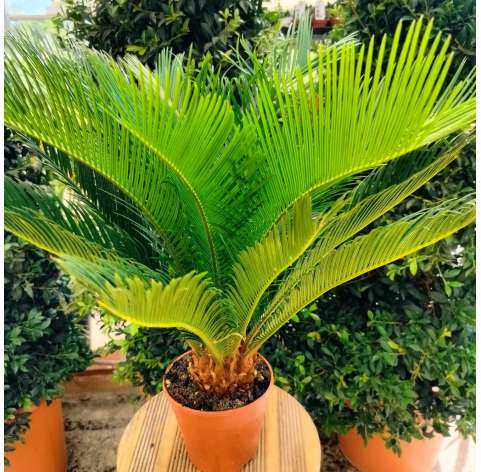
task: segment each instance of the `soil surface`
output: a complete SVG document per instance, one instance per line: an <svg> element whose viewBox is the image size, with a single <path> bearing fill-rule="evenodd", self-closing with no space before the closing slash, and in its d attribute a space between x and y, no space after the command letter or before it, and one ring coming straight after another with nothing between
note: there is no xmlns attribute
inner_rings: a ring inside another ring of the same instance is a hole
<svg viewBox="0 0 481 472"><path fill-rule="evenodd" d="M238 408L246 405L252 402L261 396L268 388L270 381L270 372L265 362L260 358L255 366L256 372L256 376L252 384L237 388L234 392L219 396L215 395L203 389L198 383L194 381L189 372L188 367L190 356L185 356L174 363L166 375L166 385L169 393L176 401L187 407L204 411L219 411Z"/></svg>

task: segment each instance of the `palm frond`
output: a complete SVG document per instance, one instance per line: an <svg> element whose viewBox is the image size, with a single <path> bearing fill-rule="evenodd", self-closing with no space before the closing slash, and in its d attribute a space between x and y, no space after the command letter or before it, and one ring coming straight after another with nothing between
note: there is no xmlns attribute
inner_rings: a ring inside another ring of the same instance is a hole
<svg viewBox="0 0 481 472"><path fill-rule="evenodd" d="M376 168L361 178L358 184L353 190L351 197L350 207L354 207L362 200L372 195L384 190L388 187L402 182L429 165L439 158L441 154L445 154L457 148L460 152L470 138L462 134L451 140L445 140L437 142L432 145L402 156L381 166Z"/></svg>
<svg viewBox="0 0 481 472"><path fill-rule="evenodd" d="M402 175L392 175L392 171L400 170L396 162L390 164L384 168L379 169L363 181L352 192L351 201L356 203L350 207L346 204L347 210L334 217L323 227L318 240L309 253L309 257L305 257L300 263L294 266L288 276L283 280L274 296L272 304L279 303L283 298L288 297L290 292L299 282L303 278L306 271L313 270L318 261L338 246L358 233L397 205L427 182L457 158L461 151L472 138L463 138L454 140L448 150L444 152L428 165L409 176L410 170L417 168L418 162L409 163L403 162L407 156L403 157ZM432 160L432 152L439 151L436 147L417 156L418 160ZM399 181L400 182L383 189L388 182ZM414 156L409 156L412 161Z"/></svg>
<svg viewBox="0 0 481 472"><path fill-rule="evenodd" d="M315 249L319 256L325 254L362 230L399 204L439 173L458 157L462 149L466 146L468 141L462 140L440 155L435 161L408 177L395 184L362 199L355 205L338 217L333 219L331 223L327 225L320 235L319 241ZM380 181L386 184L386 176L377 174ZM355 188L353 199L360 196Z"/></svg>
<svg viewBox="0 0 481 472"><path fill-rule="evenodd" d="M219 363L225 356L224 350L227 325L223 321L225 309L210 281L205 274L196 274L192 272L182 277L173 279L166 283L133 274L128 264L106 264L101 260L92 262L70 257L59 260L60 266L83 284L95 292L100 306L115 315L140 326L162 328L176 328L193 334L200 339ZM227 335L233 336L232 332Z"/></svg>
<svg viewBox="0 0 481 472"><path fill-rule="evenodd" d="M358 52L352 43L321 49L319 53L319 63L316 68L310 67L306 78L297 69L294 82L276 74L259 84L256 102L246 114L245 120L257 131L259 151L264 157L268 178L263 189L266 203L255 216L252 235L254 240L265 234L281 212L303 195L351 175L371 169L450 134L469 127L475 116L475 100L473 96L473 77L469 76L464 82L444 84L453 57L448 52L449 38L442 42L440 34L430 43L432 21L423 29L423 20L418 20L409 26L404 43L400 48L401 23L395 34L390 54L384 72L383 67L386 36L381 42L373 71L375 43L373 38L366 51L363 45ZM271 92L273 86L276 91L274 99Z"/></svg>
<svg viewBox="0 0 481 472"><path fill-rule="evenodd" d="M309 196L296 202L291 211L283 215L270 231L265 238L252 247L242 251L232 271L232 284L227 290L227 299L233 304L233 310L239 321L239 331L245 337L247 326L263 294L275 279L297 260L313 242L327 219L326 215L314 216L312 210L312 203Z"/></svg>
<svg viewBox="0 0 481 472"><path fill-rule="evenodd" d="M213 274L219 271L219 247L225 243L220 233L230 219L235 222L246 216L229 206L234 192L248 193L248 187L238 187L230 172L244 153L247 131L238 131L230 105L215 95L202 95L184 76L170 77L165 68L163 77L140 64L134 65L132 59L118 63L104 55L78 46L62 49L51 40L41 39L35 43L19 35L8 40L5 64L6 88L5 119L10 126L58 149L106 178L138 206L160 233L165 230L173 234L190 232L191 248L199 248L195 255L197 265ZM172 227L170 208L181 206L189 222L188 228ZM159 190L167 187L170 201Z"/></svg>
<svg viewBox="0 0 481 472"><path fill-rule="evenodd" d="M247 342L246 351L257 350L265 341L300 310L329 290L372 270L408 255L447 237L451 234L473 222L475 218L475 204L471 195L435 207L400 220L387 226L381 227L342 245L318 259L315 251L306 254L306 258L300 264L306 264L306 270L287 296L282 299L275 299L269 304L256 326L254 326Z"/></svg>
<svg viewBox="0 0 481 472"><path fill-rule="evenodd" d="M192 249L189 244L189 239L184 237L184 233L188 231L188 223L176 191L176 186L167 179L159 190L159 198L166 202L162 230L157 226L152 226L139 207L117 186L108 179L83 163L72 159L68 156L51 146L44 145L40 148L30 141L29 146L68 188L75 196L79 200L90 206L104 218L107 222L124 230L144 249L150 261L144 259L140 261L155 268L158 264L160 258L167 259L177 272L192 270Z"/></svg>
<svg viewBox="0 0 481 472"><path fill-rule="evenodd" d="M6 229L21 238L55 255L76 255L88 259L95 257L115 258L117 255L142 261L146 256L144 248L140 246L124 231L119 228L111 226L97 214L89 208L74 200L65 203L48 188L43 188L27 183L19 183L6 176L5 181L5 225Z"/></svg>

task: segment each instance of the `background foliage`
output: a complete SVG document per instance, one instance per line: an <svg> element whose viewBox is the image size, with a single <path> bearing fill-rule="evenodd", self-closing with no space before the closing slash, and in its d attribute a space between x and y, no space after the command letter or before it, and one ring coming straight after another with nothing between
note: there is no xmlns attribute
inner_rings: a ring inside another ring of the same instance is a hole
<svg viewBox="0 0 481 472"><path fill-rule="evenodd" d="M212 55L216 63L221 62L221 54L236 44L239 34L251 42L266 24L262 11L262 0L217 0L213 1L199 0L138 0L134 1L118 0L95 0L93 10L85 0L65 0L64 11L56 20L58 30L62 31L67 26L69 35L85 41L93 48L104 50L115 56L122 56L128 53L136 54L144 62L152 66L163 48L169 47L176 53L188 52L191 45L194 58L199 59L207 52Z"/></svg>
<svg viewBox="0 0 481 472"><path fill-rule="evenodd" d="M380 1L358 0L338 0L333 8L336 15L342 19L333 32L334 37L338 38L343 37L348 33L357 32L359 39L363 42L369 41L372 35L380 35L385 33L392 38L398 22L401 18L407 22L422 16L435 19L433 35L440 31L445 35L452 34L452 49L455 54L454 64L458 65L466 58L469 67L475 66L475 0L386 0Z"/></svg>
<svg viewBox="0 0 481 472"><path fill-rule="evenodd" d="M17 411L58 397L62 391L62 384L76 372L84 369L90 364L91 354L79 319L68 311L71 295L68 285L68 278L63 275L43 251L21 241L13 235L6 233L4 248L4 330L5 334L4 359L4 442L6 451L13 450L13 443L19 440L28 428L30 413ZM10 130L4 128L5 139L4 158L5 172L21 180L27 180L39 184L46 184L49 176L37 161L32 161L27 149L14 139Z"/></svg>
<svg viewBox="0 0 481 472"><path fill-rule="evenodd" d="M312 399L317 388L326 395L341 398L348 393L360 395L359 407L353 406L349 411L338 405L315 403L316 417L322 418L324 430L332 430L334 425L357 426L360 433L380 432L387 427L393 433L387 444L396 448L398 438L417 437L414 410L421 403L425 415L436 419L435 425L439 431L447 432L447 421L456 414L462 415L457 427L464 433L474 434L474 393L468 385L474 385L474 341L475 271L474 226L459 232L448 240L426 249L416 256L379 270L349 287L337 290L330 301L341 315L341 326L346 325L343 313L352 313L353 298L361 304L355 310L360 319L350 321L350 329L357 335L350 341L351 361L355 360L355 339L360 333L370 339L369 314L380 311L380 325L389 332L392 318L403 324L404 335L413 336L420 345L426 344L423 356L432 364L424 363L418 376L409 376L409 368L402 363L390 366L386 360L384 368L390 372L390 382L382 382L376 387L369 382L370 392L333 382L340 373L334 372L331 385L308 387L306 402ZM409 21L422 15L434 21L433 36L439 32L452 35L453 63L459 66L466 61L462 76L475 64L475 1L425 0L388 0L380 2L341 0L336 4L336 12L345 18L332 34L335 38L357 31L361 41L367 41L372 35L393 34L400 18ZM475 189L475 143L465 149L459 159L386 217L390 222L412 210L425 208L427 199L433 200L460 195ZM423 330L411 331L416 325L409 314L413 309L422 313L424 330L429 336L423 335ZM340 356L334 364L349 369L349 355L345 352L346 357ZM432 380L442 383L439 394L432 395ZM326 305L319 303L319 314L325 322ZM367 354L363 346L365 339L358 338L360 350ZM433 333L452 333L437 339ZM445 379L451 372L456 372L456 378ZM393 413L397 409L400 415L404 408L404 419ZM290 346L290 337L283 340ZM382 379L388 373L383 369ZM406 384L406 374L411 381ZM361 369L361 363L353 365ZM404 405L397 400L405 400Z"/></svg>
<svg viewBox="0 0 481 472"><path fill-rule="evenodd" d="M109 327L109 332L124 335L120 338L117 338L111 341L107 348L110 352L121 351L125 356L125 360L118 365L114 372L114 378L120 381L130 381L133 385L141 387L146 395L154 395L162 391L162 380L165 369L173 359L189 349L175 329L165 329L142 328L126 324L106 315L103 320Z"/></svg>
<svg viewBox="0 0 481 472"><path fill-rule="evenodd" d="M355 426L364 436L388 430L387 445L398 451L399 440L428 435L431 429L424 424L417 424L413 417L420 411L424 418L433 420L434 430L447 434L449 425L452 421L463 434L475 435L475 316L472 281L443 264L449 282L455 285L456 298L445 296L444 282L440 277L433 281L429 294L425 290L426 276L422 269L418 271L411 284L406 284L404 279L410 268L393 265L381 272L374 272L361 281L339 289L298 315L266 349L265 353L275 367L278 382L301 400L313 416L322 433L344 432ZM418 264L423 267L431 262L425 261Z"/></svg>

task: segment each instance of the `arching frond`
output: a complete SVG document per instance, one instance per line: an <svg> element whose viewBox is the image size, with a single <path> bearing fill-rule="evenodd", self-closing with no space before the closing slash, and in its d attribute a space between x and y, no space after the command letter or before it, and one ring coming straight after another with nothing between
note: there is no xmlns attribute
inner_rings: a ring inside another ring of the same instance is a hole
<svg viewBox="0 0 481 472"><path fill-rule="evenodd" d="M425 184L457 158L460 152L466 145L468 141L463 140L456 143L448 150L442 153L435 161L396 184L390 186L381 191L368 196L362 199L355 205L345 211L338 217L333 219L320 235L319 241L315 249L319 257L333 249L353 236L396 206ZM378 178L386 183L386 177L380 174ZM359 197L359 193L354 189L354 198Z"/></svg>
<svg viewBox="0 0 481 472"><path fill-rule="evenodd" d="M254 246L245 250L240 254L238 262L233 267L232 285L227 289L227 299L232 303L234 312L239 320L239 330L245 337L247 327L262 296L274 280L296 261L314 241L325 224L329 221L329 217L338 210L337 206L333 209L317 216L313 214L311 198L305 197L296 202L290 211L285 213L273 227L266 237Z"/></svg>
<svg viewBox="0 0 481 472"><path fill-rule="evenodd" d="M86 258L97 257L113 258L119 255L125 257L141 260L145 257L143 250L125 231L111 226L98 215L83 205L74 201L64 203L51 191L47 188L41 188L28 183L19 183L6 176L5 181L5 225L6 229L21 238L55 255L75 255Z"/></svg>
<svg viewBox="0 0 481 472"><path fill-rule="evenodd" d="M403 162L403 174L399 176L392 175L391 170L386 169L391 166L399 171L397 163L391 163L383 169L379 169L372 175L365 179L352 191L351 201L356 203L350 207L347 203L339 215L333 215L319 233L319 239L309 253L309 257L294 266L288 276L281 283L272 300L272 304L278 303L288 296L293 288L300 282L306 271L313 270L318 261L332 250L359 232L400 203L407 197L421 187L453 161L471 138L462 137L454 140L449 150L444 152L431 163L410 175L408 169L415 169L419 166L417 162L409 163ZM431 152L440 151L436 148L432 150L424 151L426 155L410 156L411 160L418 158L418 160L432 160ZM399 183L383 188L391 181Z"/></svg>
<svg viewBox="0 0 481 472"><path fill-rule="evenodd" d="M149 244L140 234L143 227L143 232L148 232L147 227L151 227L141 210L129 197L110 181L94 170L81 162L72 159L66 154L55 148L44 143L37 143L24 135L23 140L25 146L35 155L39 158L42 163L49 171L54 179L58 180L67 187L65 192L72 193L77 200L81 201L102 215L105 220L112 224L130 232L131 237L138 239L140 244Z"/></svg>
<svg viewBox="0 0 481 472"><path fill-rule="evenodd" d="M305 265L306 269L303 275L285 298L273 300L267 307L257 325L253 327L246 349L250 351L258 349L264 342L299 311L327 291L372 270L415 252L444 238L473 222L475 218L474 198L470 196L449 202L408 217L386 226L378 228L365 235L346 243L317 259L315 251L306 254L306 258L300 262Z"/></svg>
<svg viewBox="0 0 481 472"><path fill-rule="evenodd" d="M231 171L243 157L248 130L241 131L235 126L233 113L229 104L215 95L202 95L184 76L170 77L166 67L162 76L139 64L134 67L132 60L117 63L105 55L78 46L62 49L51 40L41 39L34 42L22 36L7 40L5 67L6 84L5 121L12 127L54 147L87 166L116 186L136 204L160 233L189 234L190 247L197 266L216 275L219 269L220 248L226 243L221 233L229 220L235 223L246 215L231 206L235 191L241 196L250 192L248 185L238 186ZM188 227L172 227L171 207L181 207L188 220ZM170 200L166 202L161 188L165 188Z"/></svg>
<svg viewBox="0 0 481 472"><path fill-rule="evenodd" d="M61 267L97 294L99 305L113 314L141 326L152 327L176 328L192 333L201 340L218 362L222 360L225 354L222 350L222 339L226 333L226 326L223 322L224 307L210 281L205 274L190 273L182 277L173 279L167 283L130 274L128 265L118 265L113 267L109 264L104 264L101 260L91 262L69 257L60 260Z"/></svg>
<svg viewBox="0 0 481 472"><path fill-rule="evenodd" d="M188 224L174 184L166 180L158 191L158 197L164 201L163 226L162 230L157 226L152 226L142 211L129 196L109 180L88 166L79 161L70 159L67 155L50 146L44 146L40 147L30 144L31 148L55 173L56 177L68 186L69 190L74 193L76 198L93 207L109 223L129 233L129 236L136 240L138 245L142 246L150 259L149 265L156 267L161 253L167 259L177 272L193 269L192 256L192 249L189 243L189 239L184 237L188 230Z"/></svg>
<svg viewBox="0 0 481 472"><path fill-rule="evenodd" d="M256 215L253 224L252 238L257 239L266 232L283 210L303 195L350 175L371 169L459 130L466 129L475 118L474 80L471 75L463 82L446 84L445 79L453 57L448 52L449 38L442 42L440 34L431 42L432 21L423 29L423 19L411 23L401 46L401 23L395 34L386 67L383 66L386 36L378 46L372 40L367 49L350 44L320 49L318 67L309 69L307 77L296 71L296 84L276 74L259 84L256 102L246 114L245 120L257 130L259 151L264 156L268 178L263 189L266 203ZM273 100L271 92L272 86L277 91Z"/></svg>

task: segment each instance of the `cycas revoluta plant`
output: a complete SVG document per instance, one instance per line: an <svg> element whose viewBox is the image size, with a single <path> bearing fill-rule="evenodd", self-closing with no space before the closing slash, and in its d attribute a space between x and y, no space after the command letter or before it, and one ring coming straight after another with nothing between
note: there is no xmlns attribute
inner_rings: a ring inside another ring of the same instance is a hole
<svg viewBox="0 0 481 472"><path fill-rule="evenodd" d="M385 42L359 47L351 42L320 49L314 67L309 60L304 75L299 68L267 71L251 86L252 101L236 117L231 106L218 92L208 90L206 75L185 74L180 62L164 53L155 72L132 57L116 62L107 56L75 44L65 50L46 38L33 41L21 35L7 40L5 68L5 123L38 142L37 149L68 185L69 192L63 200L27 184L6 179L5 223L8 230L57 255L60 266L96 293L101 307L124 319L146 327L174 327L186 332L193 351L190 373L206 389L221 395L253 380L258 348L296 313L333 287L431 244L474 222L474 198L470 196L450 200L368 232L370 224L404 199L453 161L470 137L466 134L475 118L474 72L461 82L445 80L453 57L448 53L449 39L429 39L432 23L412 22L402 45L400 23L386 67L383 60ZM432 158L412 160L410 152L449 136L451 147Z"/></svg>

